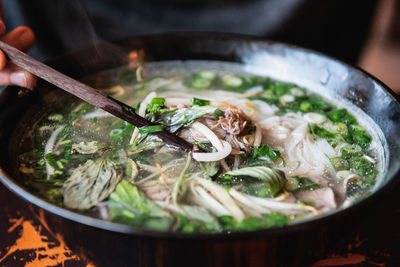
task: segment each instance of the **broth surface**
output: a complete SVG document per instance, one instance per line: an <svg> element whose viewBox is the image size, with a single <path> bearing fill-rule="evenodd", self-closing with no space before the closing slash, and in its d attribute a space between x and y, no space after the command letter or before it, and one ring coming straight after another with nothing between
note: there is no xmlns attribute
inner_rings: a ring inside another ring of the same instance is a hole
<svg viewBox="0 0 400 267"><path fill-rule="evenodd" d="M246 73L240 64L211 61L189 61L184 63L178 62L153 62L133 68L114 69L85 79L100 90L136 108L136 112L156 123L156 127L144 127L140 129L88 104L75 100L68 100L47 110L32 132L27 132L24 139L30 139L33 146L19 156L19 169L27 186L38 195L58 205L104 219L153 230L187 232L247 231L279 226L318 216L352 204L371 193L382 170L382 146L373 137L372 126L359 123L364 121L347 109L312 92L296 85ZM150 133L166 129L195 144L201 152L186 153L166 144Z"/></svg>

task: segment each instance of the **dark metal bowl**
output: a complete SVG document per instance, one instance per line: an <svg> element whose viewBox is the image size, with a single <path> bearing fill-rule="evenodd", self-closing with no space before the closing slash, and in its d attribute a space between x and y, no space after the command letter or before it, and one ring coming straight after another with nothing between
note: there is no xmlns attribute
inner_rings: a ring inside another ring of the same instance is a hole
<svg viewBox="0 0 400 267"><path fill-rule="evenodd" d="M15 163L22 144L18 140L40 114L32 112L54 100L54 95L61 96L66 95L43 81L39 82L35 93L22 97L18 97L17 88L7 87L0 96L0 152L1 182L21 197L47 211L48 220L61 229L66 238L82 234L82 244L95 253L100 244L112 244L110 249L131 258L133 264L158 265L159 261L151 257L154 249L162 259L168 259L167 265L184 262L189 259L195 262L190 265L225 264L238 261L229 253L238 253L240 263L268 263L289 264L306 255L313 246L315 250L323 251L328 244L328 240L346 223L354 223L354 218L361 218L367 209L389 191L399 178L400 164L400 107L398 98L389 88L370 75L359 69L321 54L305 49L246 36L215 34L174 33L128 39L114 44L102 44L49 60L47 64L74 78L79 79L97 72L128 64L129 52L135 50L146 61L185 60L205 59L242 63L250 71L298 84L316 91L331 99L341 99L358 107L379 127L375 129L375 135L386 148L383 159L386 170L374 194L348 208L338 210L315 219L279 228L274 228L251 232L214 234L183 234L146 231L129 226L100 220L56 206L39 198L25 190L18 178L18 170ZM111 260L104 255L98 255L104 262L117 263L118 259Z"/></svg>

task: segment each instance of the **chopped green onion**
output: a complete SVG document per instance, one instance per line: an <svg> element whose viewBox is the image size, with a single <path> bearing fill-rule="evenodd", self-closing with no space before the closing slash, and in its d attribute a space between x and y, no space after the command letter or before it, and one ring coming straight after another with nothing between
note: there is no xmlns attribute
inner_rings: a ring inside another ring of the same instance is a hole
<svg viewBox="0 0 400 267"><path fill-rule="evenodd" d="M340 133L342 135L347 135L348 133L348 129L346 125L346 124L339 122L337 123L336 124L338 133Z"/></svg>
<svg viewBox="0 0 400 267"><path fill-rule="evenodd" d="M305 101L301 103L300 106L300 110L303 111L307 112L312 110L312 106L310 102L306 101Z"/></svg>
<svg viewBox="0 0 400 267"><path fill-rule="evenodd" d="M57 161L56 162L57 166L61 169L65 168L64 167L61 161L59 160Z"/></svg>
<svg viewBox="0 0 400 267"><path fill-rule="evenodd" d="M331 162L336 171L349 170L350 168L348 161L346 159L339 157L335 157L330 159Z"/></svg>
<svg viewBox="0 0 400 267"><path fill-rule="evenodd" d="M368 135L364 133L360 132L352 132L352 136L354 141L364 149L368 149L369 146L372 140L372 138Z"/></svg>
<svg viewBox="0 0 400 267"><path fill-rule="evenodd" d="M356 132L365 133L366 131L366 129L360 126L356 125L351 125L351 130Z"/></svg>
<svg viewBox="0 0 400 267"><path fill-rule="evenodd" d="M64 145L72 143L72 140L66 140L59 142L59 145Z"/></svg>
<svg viewBox="0 0 400 267"><path fill-rule="evenodd" d="M190 101L194 104L192 105L205 106L206 106L210 104L210 101L208 100L199 99L194 97L190 99L192 100Z"/></svg>
<svg viewBox="0 0 400 267"><path fill-rule="evenodd" d="M338 109L336 110L331 112L327 114L328 117L331 121L336 122L341 122L343 119L348 113L346 109Z"/></svg>
<svg viewBox="0 0 400 267"><path fill-rule="evenodd" d="M342 156L347 159L348 159L354 156L358 156L361 155L362 149L359 145L355 144L350 144L352 145L346 145L342 148L341 153L342 151Z"/></svg>
<svg viewBox="0 0 400 267"><path fill-rule="evenodd" d="M198 75L198 77L209 80L214 80L216 78L216 74L213 72L209 70L205 70L201 71Z"/></svg>
<svg viewBox="0 0 400 267"><path fill-rule="evenodd" d="M121 136L123 132L123 130L118 128L116 129L114 129L110 131L109 136L113 138L116 138Z"/></svg>
<svg viewBox="0 0 400 267"><path fill-rule="evenodd" d="M139 129L140 133L146 134L149 133L160 132L164 130L162 125L152 125L154 126L150 126L140 127Z"/></svg>
<svg viewBox="0 0 400 267"><path fill-rule="evenodd" d="M222 79L225 86L232 87L236 88L241 86L243 84L243 80L239 77L232 75L226 75L228 76L224 76Z"/></svg>
<svg viewBox="0 0 400 267"><path fill-rule="evenodd" d="M192 81L192 85L194 88L201 89L207 88L211 85L211 81L207 79L200 78L196 78Z"/></svg>

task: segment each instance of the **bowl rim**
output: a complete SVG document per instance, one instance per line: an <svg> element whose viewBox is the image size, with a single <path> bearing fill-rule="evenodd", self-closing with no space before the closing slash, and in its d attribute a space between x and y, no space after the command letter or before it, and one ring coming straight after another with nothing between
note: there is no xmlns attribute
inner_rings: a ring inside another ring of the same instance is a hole
<svg viewBox="0 0 400 267"><path fill-rule="evenodd" d="M345 208L340 208L317 217L298 222L280 227L273 227L261 230L232 232L202 233L192 233L168 232L140 229L141 228L99 219L57 206L33 194L26 190L7 173L6 173L0 165L0 180L9 190L13 192L19 197L34 205L51 213L71 221L91 227L108 231L142 237L177 239L227 239L260 238L268 236L275 236L314 228L319 225L323 225L332 220L346 217L360 209L373 205L383 195L393 190L399 179L395 179L400 175L400 167L391 178L371 195ZM365 78L370 79L383 89L382 91L394 101L400 109L400 96L378 79L361 68L314 50L290 44L265 39L261 37L241 34L209 32L173 32L171 33L149 34L132 37L110 43L117 45L125 43L134 40L148 40L154 38L195 38L200 41L210 40L212 38L221 38L232 42L241 40L253 43L256 42L265 44L268 46L276 45L295 50L301 51L308 54L313 54L346 67L363 75ZM45 63L49 63L54 62L92 48L94 46L89 46L84 48L72 51L55 57L45 61ZM1 95L6 90L17 90L12 85L2 90Z"/></svg>

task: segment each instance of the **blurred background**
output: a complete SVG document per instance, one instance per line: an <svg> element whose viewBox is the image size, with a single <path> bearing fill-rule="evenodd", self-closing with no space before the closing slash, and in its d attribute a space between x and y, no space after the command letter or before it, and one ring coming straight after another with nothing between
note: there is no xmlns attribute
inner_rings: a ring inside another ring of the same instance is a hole
<svg viewBox="0 0 400 267"><path fill-rule="evenodd" d="M252 35L297 45L319 51L359 66L376 76L393 89L400 93L400 77L397 72L400 66L400 3L395 0L370 0L358 1L336 0L168 0L132 0L128 1L94 0L72 0L68 1L56 0L49 1L43 0L28 1L22 0L3 0L3 17L8 30L20 25L26 25L32 28L36 35L36 42L30 53L35 57L42 60L69 51L100 42L116 40L139 35L165 32L190 31L228 32Z"/></svg>

